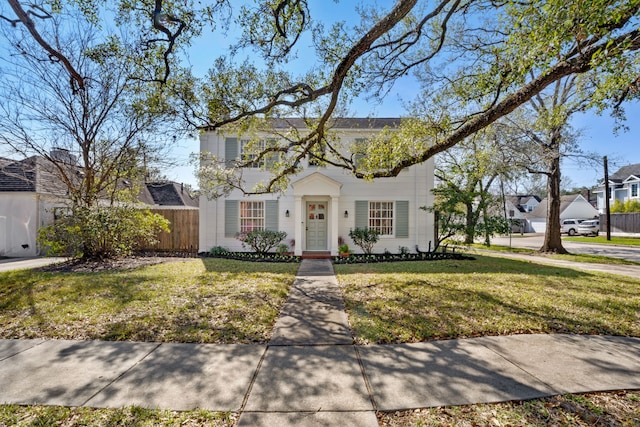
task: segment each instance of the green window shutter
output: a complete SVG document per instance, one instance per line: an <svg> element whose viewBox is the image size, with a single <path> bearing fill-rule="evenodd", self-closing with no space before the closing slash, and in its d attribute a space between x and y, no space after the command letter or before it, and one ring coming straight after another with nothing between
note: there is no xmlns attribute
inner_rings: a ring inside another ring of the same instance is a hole
<svg viewBox="0 0 640 427"><path fill-rule="evenodd" d="M265 204L265 230L278 231L278 208L279 204L278 200L268 200L264 202Z"/></svg>
<svg viewBox="0 0 640 427"><path fill-rule="evenodd" d="M395 205L396 209L395 216L395 238L409 238L409 201L396 201Z"/></svg>
<svg viewBox="0 0 640 427"><path fill-rule="evenodd" d="M225 209L225 237L235 237L239 230L239 200L225 200L224 211Z"/></svg>
<svg viewBox="0 0 640 427"><path fill-rule="evenodd" d="M228 167L233 167L235 163L239 153L238 138L225 138L225 165Z"/></svg>
<svg viewBox="0 0 640 427"><path fill-rule="evenodd" d="M369 201L355 201L355 228L368 228L369 212Z"/></svg>

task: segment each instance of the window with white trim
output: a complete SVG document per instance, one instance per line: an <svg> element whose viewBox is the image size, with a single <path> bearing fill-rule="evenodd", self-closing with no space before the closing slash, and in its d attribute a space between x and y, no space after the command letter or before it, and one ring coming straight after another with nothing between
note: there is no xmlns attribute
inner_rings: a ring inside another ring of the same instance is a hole
<svg viewBox="0 0 640 427"><path fill-rule="evenodd" d="M394 236L394 231L393 227L394 223L394 202L370 201L369 204L369 214L368 227L378 232L380 236Z"/></svg>
<svg viewBox="0 0 640 427"><path fill-rule="evenodd" d="M258 153L262 152L265 148L265 140L254 141L246 140L240 140L240 155L242 162L252 162L247 166L253 168L258 168L264 166L265 162L265 158L264 156L259 160L257 160L258 156Z"/></svg>
<svg viewBox="0 0 640 427"><path fill-rule="evenodd" d="M265 218L264 201L240 201L240 232L247 232L255 230L264 230Z"/></svg>
<svg viewBox="0 0 640 427"><path fill-rule="evenodd" d="M636 198L638 197L638 183L635 183L630 185L631 197Z"/></svg>

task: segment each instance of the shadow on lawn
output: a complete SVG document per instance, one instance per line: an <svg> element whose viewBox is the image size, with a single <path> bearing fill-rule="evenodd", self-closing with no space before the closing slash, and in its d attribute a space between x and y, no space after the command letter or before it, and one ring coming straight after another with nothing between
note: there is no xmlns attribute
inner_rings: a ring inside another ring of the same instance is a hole
<svg viewBox="0 0 640 427"><path fill-rule="evenodd" d="M356 264L345 266L336 266L336 273L345 275L367 273L404 273L411 274L415 273L434 274L469 274L474 273L481 274L496 273L549 276L573 278L593 276L594 273L567 268L513 259L478 255L474 253L474 259L454 260L446 260L386 263Z"/></svg>

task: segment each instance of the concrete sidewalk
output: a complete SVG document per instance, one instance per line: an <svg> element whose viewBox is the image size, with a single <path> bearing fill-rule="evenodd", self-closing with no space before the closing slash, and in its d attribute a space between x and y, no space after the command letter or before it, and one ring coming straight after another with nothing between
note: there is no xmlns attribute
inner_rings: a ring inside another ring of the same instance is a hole
<svg viewBox="0 0 640 427"><path fill-rule="evenodd" d="M0 402L7 403L105 407L136 405L181 410L196 408L240 412L238 426L271 426L275 425L324 426L340 425L377 426L375 411L389 411L432 406L528 399L556 394L640 388L640 338L561 335L523 335L442 341L413 344L355 346L351 337L341 295L330 262L325 260L304 260L268 345L226 345L44 340L0 340Z"/></svg>

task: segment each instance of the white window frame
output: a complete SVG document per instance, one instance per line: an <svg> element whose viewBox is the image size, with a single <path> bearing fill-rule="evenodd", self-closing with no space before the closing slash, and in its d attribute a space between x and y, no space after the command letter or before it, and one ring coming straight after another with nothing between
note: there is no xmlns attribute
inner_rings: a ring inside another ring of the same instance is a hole
<svg viewBox="0 0 640 427"><path fill-rule="evenodd" d="M247 153L246 147L250 144L257 149L257 152L262 152L265 148L266 144L265 140L260 140L256 141L244 139L245 140L240 140L240 158L243 163L252 162L246 167L253 168L259 168L264 167L266 160L264 155L260 161L255 160L259 155L255 153Z"/></svg>
<svg viewBox="0 0 640 427"><path fill-rule="evenodd" d="M264 201L240 201L239 213L240 231L242 233L257 230L264 230L265 224L265 205Z"/></svg>
<svg viewBox="0 0 640 427"><path fill-rule="evenodd" d="M380 237L394 237L395 233L395 201L369 201L368 216L368 228L378 231Z"/></svg>
<svg viewBox="0 0 640 427"><path fill-rule="evenodd" d="M639 196L639 191L638 193L639 185L636 181L635 183L630 183L629 186L629 190L630 198L638 198ZM635 193L634 195L634 191L635 189Z"/></svg>

